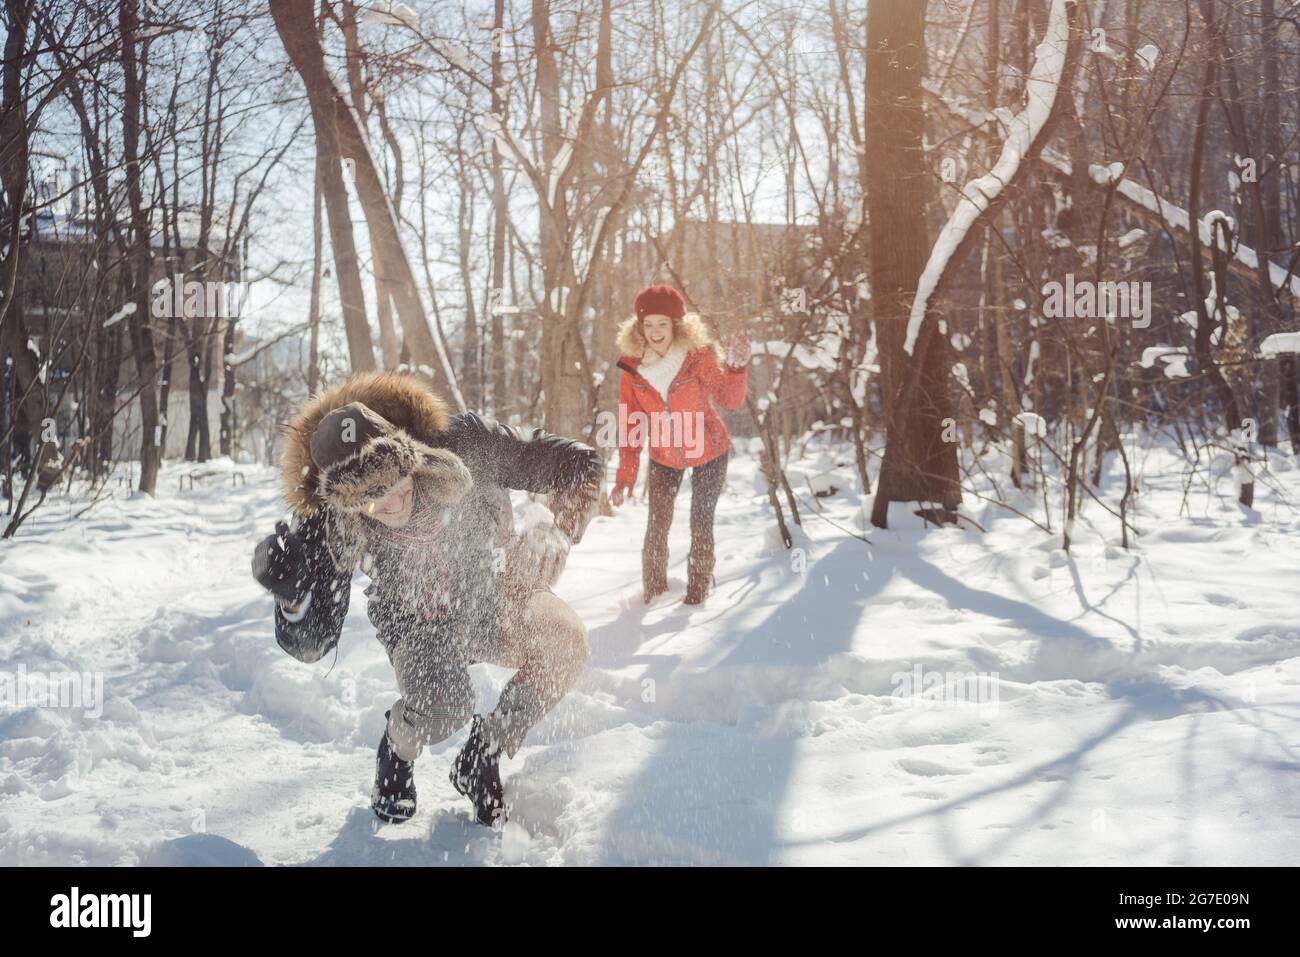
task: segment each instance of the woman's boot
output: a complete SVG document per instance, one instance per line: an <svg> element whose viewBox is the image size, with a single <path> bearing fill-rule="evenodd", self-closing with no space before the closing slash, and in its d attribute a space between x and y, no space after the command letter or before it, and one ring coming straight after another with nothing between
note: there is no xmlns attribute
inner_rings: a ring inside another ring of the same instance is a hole
<svg viewBox="0 0 1300 957"><path fill-rule="evenodd" d="M653 569L646 567L643 571L643 601L648 604L656 597L666 592L668 588L666 574L666 562L665 567Z"/></svg>
<svg viewBox="0 0 1300 957"><path fill-rule="evenodd" d="M713 568L715 564L711 544L707 550L693 548L688 560L688 585L686 594L683 600L684 604L697 605L702 603L714 584Z"/></svg>

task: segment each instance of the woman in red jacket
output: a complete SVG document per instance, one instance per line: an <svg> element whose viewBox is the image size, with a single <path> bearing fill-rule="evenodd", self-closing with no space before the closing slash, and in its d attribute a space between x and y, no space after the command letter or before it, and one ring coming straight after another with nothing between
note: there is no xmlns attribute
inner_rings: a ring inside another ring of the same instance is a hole
<svg viewBox="0 0 1300 957"><path fill-rule="evenodd" d="M667 591L668 536L676 497L686 468L693 469L686 604L702 603L711 585L714 562L713 514L725 480L730 436L713 402L725 409L738 409L744 401L751 348L748 338L740 333L729 344L724 364L722 351L697 315L686 315L683 297L671 286L662 285L645 288L635 299L635 313L619 330L620 405L619 466L610 502L619 507L635 485L642 446L648 446L650 460L648 484L649 516L642 553L645 602Z"/></svg>

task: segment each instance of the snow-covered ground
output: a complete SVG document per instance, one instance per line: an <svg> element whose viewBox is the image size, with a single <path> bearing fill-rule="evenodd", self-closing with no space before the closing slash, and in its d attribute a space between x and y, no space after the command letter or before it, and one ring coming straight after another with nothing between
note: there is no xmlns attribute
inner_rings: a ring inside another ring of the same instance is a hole
<svg viewBox="0 0 1300 957"><path fill-rule="evenodd" d="M929 530L896 505L890 531L869 530L870 546L837 528L862 529L861 503L850 488L827 497L820 518L806 513L795 553L780 549L752 458L736 456L718 515L718 589L701 608L682 606L689 484L683 489L673 530L672 593L646 609L639 600L639 549L646 515L643 501L594 522L557 589L589 623L592 660L579 686L502 767L515 818L502 834L475 826L445 776L465 733L427 751L416 766L421 808L412 823L378 829L368 805L375 749L395 690L390 667L365 618L360 575L337 659L304 666L281 653L272 636L271 601L249 577L250 549L282 513L273 471L215 463L216 475L178 491L183 465L166 467L157 500L122 492L71 522L82 505L53 499L12 542L0 543L0 675L9 675L10 699L0 701L0 864L237 863L297 864L664 863L819 864L1286 864L1300 856L1300 512L1300 475L1279 455L1252 511L1236 506L1229 480L1193 480L1185 501L1182 463L1160 449L1141 453L1140 544L1130 552L1106 546L1087 527L1072 558L1052 536L1006 511L970 500L964 510L989 531ZM102 674L104 695L87 709L14 706L18 671ZM482 707L489 707L509 672L483 665L473 669ZM1114 546L1119 523L1091 503L1083 515ZM979 677L932 688L947 675ZM925 694L902 694L916 676ZM1105 495L1119 493L1113 467Z"/></svg>

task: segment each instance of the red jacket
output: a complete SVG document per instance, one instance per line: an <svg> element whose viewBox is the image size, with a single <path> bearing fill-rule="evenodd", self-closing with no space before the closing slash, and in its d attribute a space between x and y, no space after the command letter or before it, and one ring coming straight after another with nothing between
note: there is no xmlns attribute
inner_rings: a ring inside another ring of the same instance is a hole
<svg viewBox="0 0 1300 957"><path fill-rule="evenodd" d="M616 365L622 370L619 404L619 463L615 483L633 486L637 477L642 446L648 446L651 459L663 465L679 469L701 465L723 454L730 446L729 434L714 405L730 410L738 409L744 402L749 369L720 365L712 348L707 346L690 350L669 387L666 407L658 391L638 373L640 358L623 356Z"/></svg>

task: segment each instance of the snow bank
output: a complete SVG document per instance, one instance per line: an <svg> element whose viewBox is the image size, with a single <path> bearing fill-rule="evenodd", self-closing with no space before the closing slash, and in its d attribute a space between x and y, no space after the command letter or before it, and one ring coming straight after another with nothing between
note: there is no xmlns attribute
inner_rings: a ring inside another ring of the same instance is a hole
<svg viewBox="0 0 1300 957"><path fill-rule="evenodd" d="M1181 458L1164 446L1140 449L1135 519L1144 530L1136 549L1117 549L1114 518L1087 505L1076 522L1073 552L1010 512L973 498L964 510L988 532L927 528L904 502L890 507L891 528L859 541L872 500L857 495L850 449L813 447L791 475L842 479L794 529L795 551L778 546L755 456L738 440L716 522L718 586L703 607L681 605L690 535L685 488L670 535L670 593L647 609L639 599L644 501L594 519L556 588L589 626L590 660L578 684L502 769L515 820L505 835L474 826L445 776L465 732L428 749L417 765L421 809L412 824L376 830L368 805L375 749L396 692L389 663L365 617L364 577L358 576L338 653L310 667L283 656L272 638L270 601L248 577L248 551L282 513L274 470L244 467L247 487L216 480L176 493L178 466L165 466L159 499L112 497L75 524L56 495L15 541L0 543L0 669L77 669L104 675L103 710L0 706L0 864L842 864L1282 864L1300 856L1288 718L1300 704L1300 640L1293 570L1300 525L1285 504L1300 495L1300 472L1275 455L1251 516L1241 512L1227 486L1233 457L1188 481ZM482 664L471 669L479 710L491 708L510 671ZM1123 489L1111 459L1098 492L1113 506Z"/></svg>

